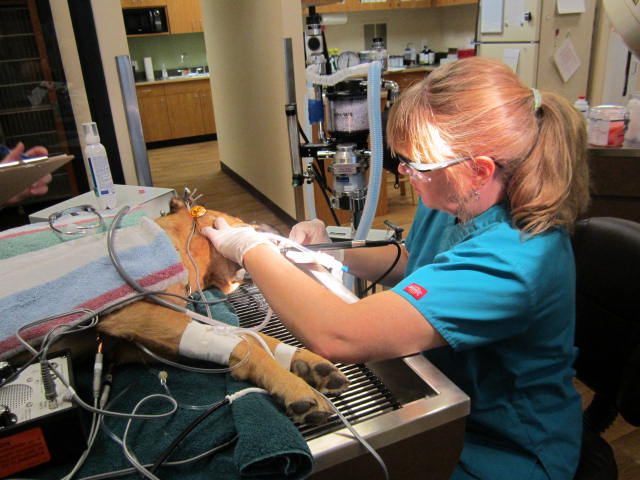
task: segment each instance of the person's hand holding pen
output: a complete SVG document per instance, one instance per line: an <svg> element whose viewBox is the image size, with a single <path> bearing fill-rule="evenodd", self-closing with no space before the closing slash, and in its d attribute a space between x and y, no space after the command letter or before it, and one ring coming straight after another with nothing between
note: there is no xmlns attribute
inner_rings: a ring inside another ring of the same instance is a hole
<svg viewBox="0 0 640 480"><path fill-rule="evenodd" d="M25 152L25 145L21 141L12 149L0 144L0 156L3 156L1 163L13 161L18 161L22 158L31 157L48 156L48 150L42 146L35 146ZM47 194L48 186L52 179L52 175L48 174L36 182L29 187L7 201L7 204L15 204L30 196Z"/></svg>

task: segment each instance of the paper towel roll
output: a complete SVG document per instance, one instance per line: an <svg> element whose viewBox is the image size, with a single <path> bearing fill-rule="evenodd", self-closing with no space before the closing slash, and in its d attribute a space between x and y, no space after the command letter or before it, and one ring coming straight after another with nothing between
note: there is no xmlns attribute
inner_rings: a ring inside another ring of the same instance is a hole
<svg viewBox="0 0 640 480"><path fill-rule="evenodd" d="M144 64L146 77L147 81L153 81L155 80L153 67L152 62L152 58L150 57L144 57Z"/></svg>

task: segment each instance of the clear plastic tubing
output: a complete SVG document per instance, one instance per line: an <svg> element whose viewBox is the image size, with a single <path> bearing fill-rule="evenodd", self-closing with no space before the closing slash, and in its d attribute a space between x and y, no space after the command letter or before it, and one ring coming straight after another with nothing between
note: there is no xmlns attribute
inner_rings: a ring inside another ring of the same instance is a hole
<svg viewBox="0 0 640 480"><path fill-rule="evenodd" d="M330 75L322 75L318 73L318 65L309 65L306 69L306 79L311 83L324 86L332 86L353 76L361 75L367 73L369 64L365 63L363 64L359 64L339 71Z"/></svg>

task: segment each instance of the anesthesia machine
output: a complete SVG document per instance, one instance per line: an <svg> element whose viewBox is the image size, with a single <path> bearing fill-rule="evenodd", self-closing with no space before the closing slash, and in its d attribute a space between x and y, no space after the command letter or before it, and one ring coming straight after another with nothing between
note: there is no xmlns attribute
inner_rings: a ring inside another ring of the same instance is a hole
<svg viewBox="0 0 640 480"><path fill-rule="evenodd" d="M381 116L381 90L387 91L386 109L397 99L399 88L395 82L382 80L382 60L359 64L351 51L340 56L336 65L330 63L320 16L316 14L314 6L309 8L304 37L307 91L308 120L314 131L312 142L308 139L299 123L296 109L290 39L285 40L285 65L287 77L287 104L285 110L287 115L290 147L293 165L293 187L304 187L309 218L315 218L315 207L312 182L316 182L338 226L327 229L332 238L362 240L370 238L370 227L374 217L380 191L383 165L383 146ZM341 227L334 209L349 210L352 224L348 227ZM295 188L298 221L305 218L301 188ZM400 229L389 222L385 222L399 235ZM326 172L331 173L331 185Z"/></svg>

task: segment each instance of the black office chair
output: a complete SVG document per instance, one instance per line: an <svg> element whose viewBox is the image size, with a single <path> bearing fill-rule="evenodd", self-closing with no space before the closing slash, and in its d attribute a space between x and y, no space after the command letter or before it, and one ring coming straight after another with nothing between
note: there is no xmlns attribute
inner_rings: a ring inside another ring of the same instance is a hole
<svg viewBox="0 0 640 480"><path fill-rule="evenodd" d="M575 480L600 480L617 479L617 467L611 447L601 436L619 414L631 425L640 426L640 223L612 217L594 217L577 222L572 241L576 260L577 279L576 346L580 349L575 363L576 377L594 392L593 402L583 411L584 432L580 463Z"/></svg>

